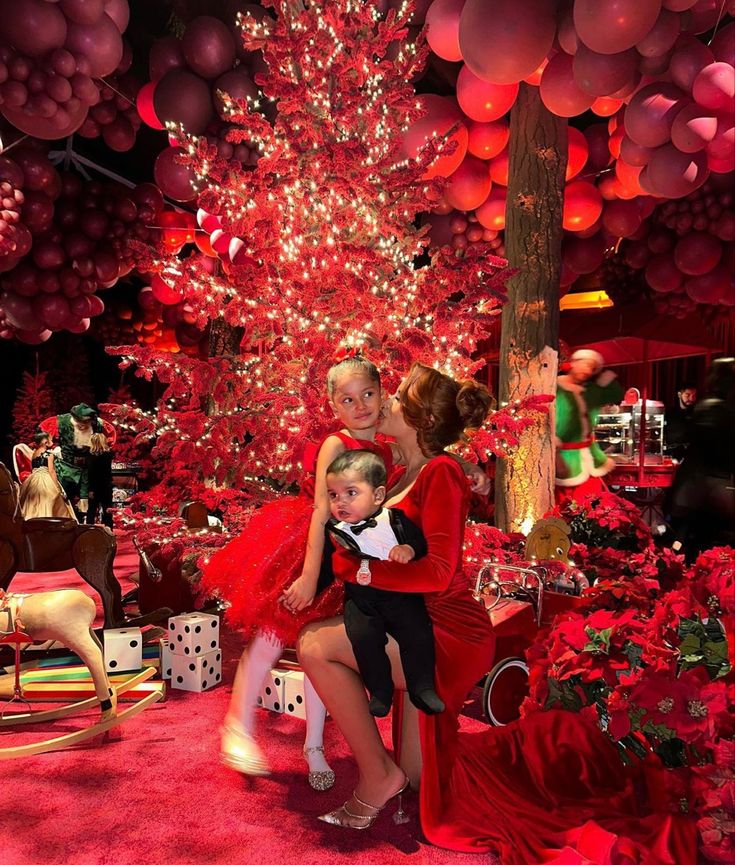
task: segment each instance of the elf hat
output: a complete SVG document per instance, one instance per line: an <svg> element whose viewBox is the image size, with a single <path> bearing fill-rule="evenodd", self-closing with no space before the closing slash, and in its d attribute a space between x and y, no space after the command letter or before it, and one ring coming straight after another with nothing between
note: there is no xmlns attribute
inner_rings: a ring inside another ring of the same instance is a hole
<svg viewBox="0 0 735 865"><path fill-rule="evenodd" d="M570 359L572 363L578 360L591 360L595 363L596 371L598 371L602 369L604 365L604 357L598 352L591 349L579 349L573 353Z"/></svg>
<svg viewBox="0 0 735 865"><path fill-rule="evenodd" d="M71 408L70 412L73 417L78 420L89 420L94 417L97 413L95 410L85 403L80 403Z"/></svg>

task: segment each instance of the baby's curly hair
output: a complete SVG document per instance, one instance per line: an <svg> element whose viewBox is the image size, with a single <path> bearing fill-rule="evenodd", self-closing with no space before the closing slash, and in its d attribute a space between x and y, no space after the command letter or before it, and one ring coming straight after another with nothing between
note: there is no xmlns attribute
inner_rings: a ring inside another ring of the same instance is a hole
<svg viewBox="0 0 735 865"><path fill-rule="evenodd" d="M400 394L401 407L406 422L417 430L418 445L425 456L432 457L442 453L446 447L463 439L465 430L479 429L493 406L493 398L485 386L472 380L458 381L434 369L417 362L413 364Z"/></svg>

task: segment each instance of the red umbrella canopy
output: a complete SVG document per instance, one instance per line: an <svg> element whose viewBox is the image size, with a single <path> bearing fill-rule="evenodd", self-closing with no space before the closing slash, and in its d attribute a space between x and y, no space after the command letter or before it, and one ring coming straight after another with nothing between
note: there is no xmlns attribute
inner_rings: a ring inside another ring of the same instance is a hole
<svg viewBox="0 0 735 865"><path fill-rule="evenodd" d="M661 315L648 305L642 305L620 309L614 307L597 312L582 311L562 314L560 324L561 338L574 349L584 348L597 350L604 357L606 365L611 366L672 359L705 354L721 350L721 346L697 315L693 315L680 319Z"/></svg>

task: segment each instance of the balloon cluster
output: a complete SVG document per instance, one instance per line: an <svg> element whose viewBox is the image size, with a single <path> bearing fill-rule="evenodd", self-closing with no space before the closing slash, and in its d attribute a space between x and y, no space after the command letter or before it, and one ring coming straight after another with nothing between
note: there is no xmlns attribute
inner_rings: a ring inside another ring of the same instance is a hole
<svg viewBox="0 0 735 865"><path fill-rule="evenodd" d="M0 0L0 110L13 126L35 137L52 140L67 136L82 126L90 108L99 102L100 94L96 80L114 72L123 57L122 34L128 25L129 9L127 0L60 0L56 2L41 0Z"/></svg>
<svg viewBox="0 0 735 865"><path fill-rule="evenodd" d="M660 309L681 314L700 304L710 306L735 307L735 198L733 187L735 175L716 176L682 200L662 202L635 234L620 246L620 255L627 266L642 273Z"/></svg>
<svg viewBox="0 0 735 865"><path fill-rule="evenodd" d="M5 338L16 336L24 342L38 342L48 338L52 332L65 329L74 333L82 333L89 328L91 318L102 313L105 304L95 292L111 287L134 266L129 242L134 239L150 242L156 239L155 224L163 207L163 200L159 190L148 183L132 189L117 183L84 182L77 174L65 173L60 176L47 162L51 177L43 177L46 191L58 189L58 197L48 211L42 208L38 198L29 211L27 196L22 216L33 235L32 251L3 279L0 306L4 312L5 327L0 335ZM27 154L22 151L14 156L24 170L26 181L34 168L39 176L40 155L32 151Z"/></svg>
<svg viewBox="0 0 735 865"><path fill-rule="evenodd" d="M495 255L502 256L506 254L501 231L485 228L479 220L476 212L466 212L454 211L448 214L431 213L424 217L424 223L430 225L429 234L432 248L450 247L454 250L464 250L476 246L483 249L490 248Z"/></svg>
<svg viewBox="0 0 735 865"><path fill-rule="evenodd" d="M242 45L235 22L237 13L246 12L261 20L267 14L259 5L233 1L229 5L227 20L234 22L230 26L218 18L206 15L198 16L189 22L181 40L171 35L158 40L152 45L149 61L150 82L142 87L137 96L138 111L144 122L153 128L162 129L167 124L181 126L192 135L207 135L211 143L216 143L222 157L239 159L242 163L251 160L251 150L244 145L233 145L226 140L228 117L222 93L233 99L259 100L260 93L253 80L254 75L263 68L259 52L248 52ZM187 167L177 163L175 147L167 147L158 155L154 168L156 181L166 196L178 201L187 202L196 198L195 174Z"/></svg>
<svg viewBox="0 0 735 865"><path fill-rule="evenodd" d="M21 209L25 199L23 191L24 175L19 165L7 157L0 157L0 272L12 269L20 258L28 252L32 243L30 232L21 220Z"/></svg>
<svg viewBox="0 0 735 865"><path fill-rule="evenodd" d="M142 83L133 73L127 71L118 75L109 76L106 83L100 88L100 101L94 106L78 131L79 135L88 138L102 137L106 145L113 151L122 152L130 150L135 145L136 135L142 123L136 107L136 98Z"/></svg>
<svg viewBox="0 0 735 865"><path fill-rule="evenodd" d="M710 172L729 173L735 166L735 122L732 115L735 92L735 23L722 26L708 47L695 37L719 24L725 5L717 0L619 0L602 4L597 0L579 0L559 6L542 0L529 0L519 7L515 0L435 0L426 13L427 39L434 52L447 61L463 61L455 87L460 108L474 125L498 122L514 105L521 81L539 86L541 99L550 111L562 117L573 117L590 109L601 116L613 116L627 105L610 130L615 140L615 176L608 179L604 197L631 198L645 193L679 199L703 184ZM479 196L488 181L471 150L464 162L460 146L453 152L458 164L436 172L448 176L455 171L460 175L450 187L449 198L458 198L451 189L456 184L466 204ZM592 211L601 204L587 187L581 187L570 194L587 210L580 197L589 198ZM433 128L441 135L449 128L445 122ZM727 10L735 13L735 2L730 1Z"/></svg>

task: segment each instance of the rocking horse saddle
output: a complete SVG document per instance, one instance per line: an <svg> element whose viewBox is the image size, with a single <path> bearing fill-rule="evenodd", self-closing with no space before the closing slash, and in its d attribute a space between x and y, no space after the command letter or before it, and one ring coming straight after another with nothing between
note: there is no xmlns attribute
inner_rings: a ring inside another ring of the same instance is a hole
<svg viewBox="0 0 735 865"><path fill-rule="evenodd" d="M39 517L23 520L22 525L22 533L26 535L41 533L57 533L61 532L66 533L72 532L80 527L75 519L60 517Z"/></svg>

